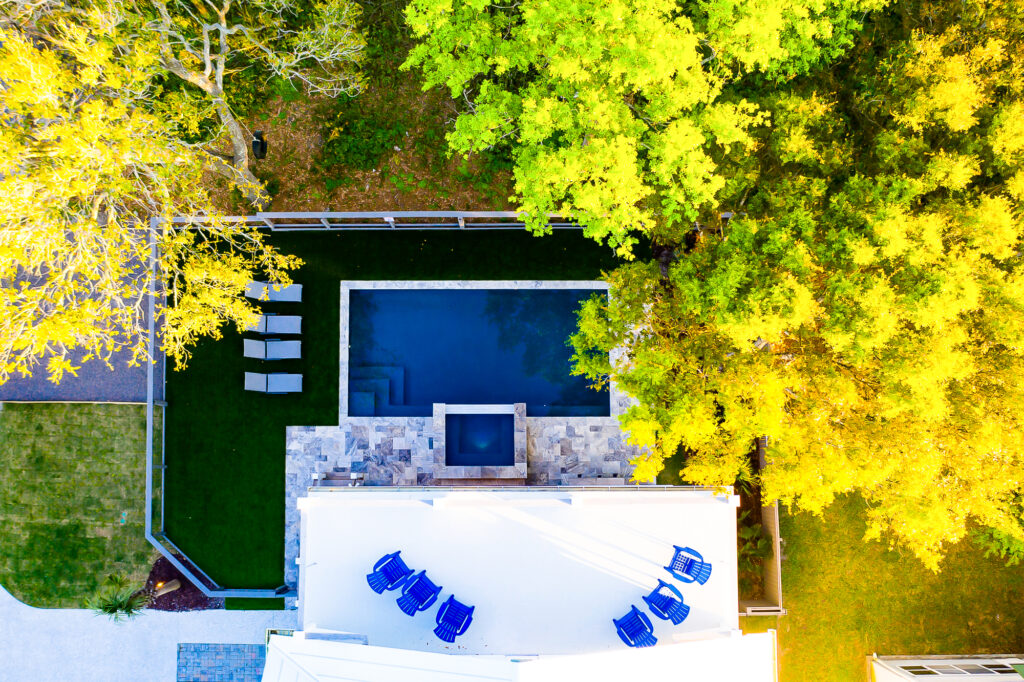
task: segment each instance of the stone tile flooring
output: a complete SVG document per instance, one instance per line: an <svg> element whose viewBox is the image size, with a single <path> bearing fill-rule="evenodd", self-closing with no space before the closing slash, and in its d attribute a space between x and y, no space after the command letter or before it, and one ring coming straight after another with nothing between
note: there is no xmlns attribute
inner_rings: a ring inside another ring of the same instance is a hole
<svg viewBox="0 0 1024 682"><path fill-rule="evenodd" d="M178 657L177 678L178 682L259 682L262 676L266 655L265 646L250 644L219 644L183 643L178 645Z"/></svg>

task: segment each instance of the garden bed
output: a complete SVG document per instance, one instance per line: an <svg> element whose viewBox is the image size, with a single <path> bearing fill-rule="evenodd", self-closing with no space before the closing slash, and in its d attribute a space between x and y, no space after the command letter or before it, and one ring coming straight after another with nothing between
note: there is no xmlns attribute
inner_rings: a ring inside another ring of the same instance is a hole
<svg viewBox="0 0 1024 682"><path fill-rule="evenodd" d="M156 598L149 604L148 608L163 611L184 611L218 609L224 608L224 600L207 597L165 557L161 556L153 565L145 586L151 594L160 587L174 580L178 580L182 584L180 588Z"/></svg>

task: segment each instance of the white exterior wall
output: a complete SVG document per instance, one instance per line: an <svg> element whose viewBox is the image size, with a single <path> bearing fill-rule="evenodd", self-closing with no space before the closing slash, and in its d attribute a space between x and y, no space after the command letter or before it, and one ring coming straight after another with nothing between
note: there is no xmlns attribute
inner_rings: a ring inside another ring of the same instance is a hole
<svg viewBox="0 0 1024 682"><path fill-rule="evenodd" d="M467 682L471 680L498 682L571 682L575 681L684 679L690 682L777 682L775 663L775 632L742 636L738 634L641 650L622 649L612 652L564 656L511 657L496 655L455 655L303 639L301 632L294 637L271 636L263 682L314 682L343 679L349 682Z"/></svg>

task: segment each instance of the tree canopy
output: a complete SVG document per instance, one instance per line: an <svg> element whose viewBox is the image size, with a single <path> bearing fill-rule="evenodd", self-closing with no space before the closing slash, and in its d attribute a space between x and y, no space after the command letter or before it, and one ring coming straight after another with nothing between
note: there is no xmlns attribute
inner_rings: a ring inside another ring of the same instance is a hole
<svg viewBox="0 0 1024 682"><path fill-rule="evenodd" d="M202 335L218 336L225 322L244 328L254 321L257 309L242 296L246 283L260 275L285 284L298 261L271 248L259 231L222 219L202 179L211 164L231 167L233 181L248 193L259 194L244 154L224 155L209 146L210 140L190 141L182 134L196 108L160 100L168 70L214 84L206 91L228 129L234 119L220 89L229 35L244 34L251 50L260 46L243 24L224 25L230 1L202 23L206 8L177 4L172 14L165 3L142 5L114 1L79 3L7 2L0 12L0 100L5 124L0 128L0 382L14 373L30 374L43 360L53 381L76 369L71 358L106 360L127 349L138 362L149 357L144 315L150 259L155 258L163 350L182 363L188 358L188 346ZM337 15L345 6L333 0L314 5L314 15L329 23L321 32L293 32L277 26L286 58L263 53L273 70L288 76L302 66L310 86L346 88L345 76L327 70L312 54L334 54L326 43L354 17ZM197 22L201 52L188 47L188 35L175 28L188 20ZM267 0L250 9L258 19L283 10L285 5ZM203 215L205 223L173 229L173 217ZM339 69L350 69L352 56L345 56ZM208 38L222 32L213 45Z"/></svg>
<svg viewBox="0 0 1024 682"><path fill-rule="evenodd" d="M588 235L630 256L638 234L670 233L697 219L700 210L716 204L724 183L721 164L751 153L755 143L749 131L765 119L753 103L722 89L733 70L764 71L774 77L807 69L811 64L833 56L850 42L856 15L882 1L697 2L693 13L682 13L674 0L577 0L571 1L531 0L503 5L476 0L411 0L406 19L419 41L404 66L422 69L425 89L442 85L464 106L447 140L455 153L466 154L509 147L514 163L516 202L534 231L544 231L549 213L578 219Z"/></svg>
<svg viewBox="0 0 1024 682"><path fill-rule="evenodd" d="M648 447L636 476L649 478L680 448L687 454L682 475L689 481L724 486L749 473L747 456L756 437L768 436L768 461L759 479L765 496L818 513L839 494L857 490L870 503L869 534L905 546L935 569L945 544L957 541L976 523L1024 541L1024 528L1013 504L1024 484L1024 454L1018 437L1024 418L1024 278L1021 263L1022 148L1024 144L1022 85L1024 23L1011 2L959 4L903 3L898 12L879 16L871 40L852 50L835 68L813 71L781 88L761 88L755 102L771 115L772 124L758 131L758 153L720 170L728 178L715 211L703 215L704 228L690 244L679 233L673 257L660 262L632 263L610 274L612 301L591 301L582 312L580 332L574 337L579 372L597 381L612 379L640 401L623 420L635 441ZM613 365L607 358L612 348L625 348L624 360ZM727 222L717 218L718 211L734 214Z"/></svg>

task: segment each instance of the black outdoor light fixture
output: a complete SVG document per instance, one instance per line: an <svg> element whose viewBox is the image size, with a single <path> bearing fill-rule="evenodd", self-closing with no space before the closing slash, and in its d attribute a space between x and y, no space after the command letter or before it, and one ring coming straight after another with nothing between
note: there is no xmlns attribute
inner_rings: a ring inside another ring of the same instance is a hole
<svg viewBox="0 0 1024 682"><path fill-rule="evenodd" d="M252 148L253 154L256 159L264 159L266 156L268 147L268 143L264 138L262 131L256 131L253 133Z"/></svg>

